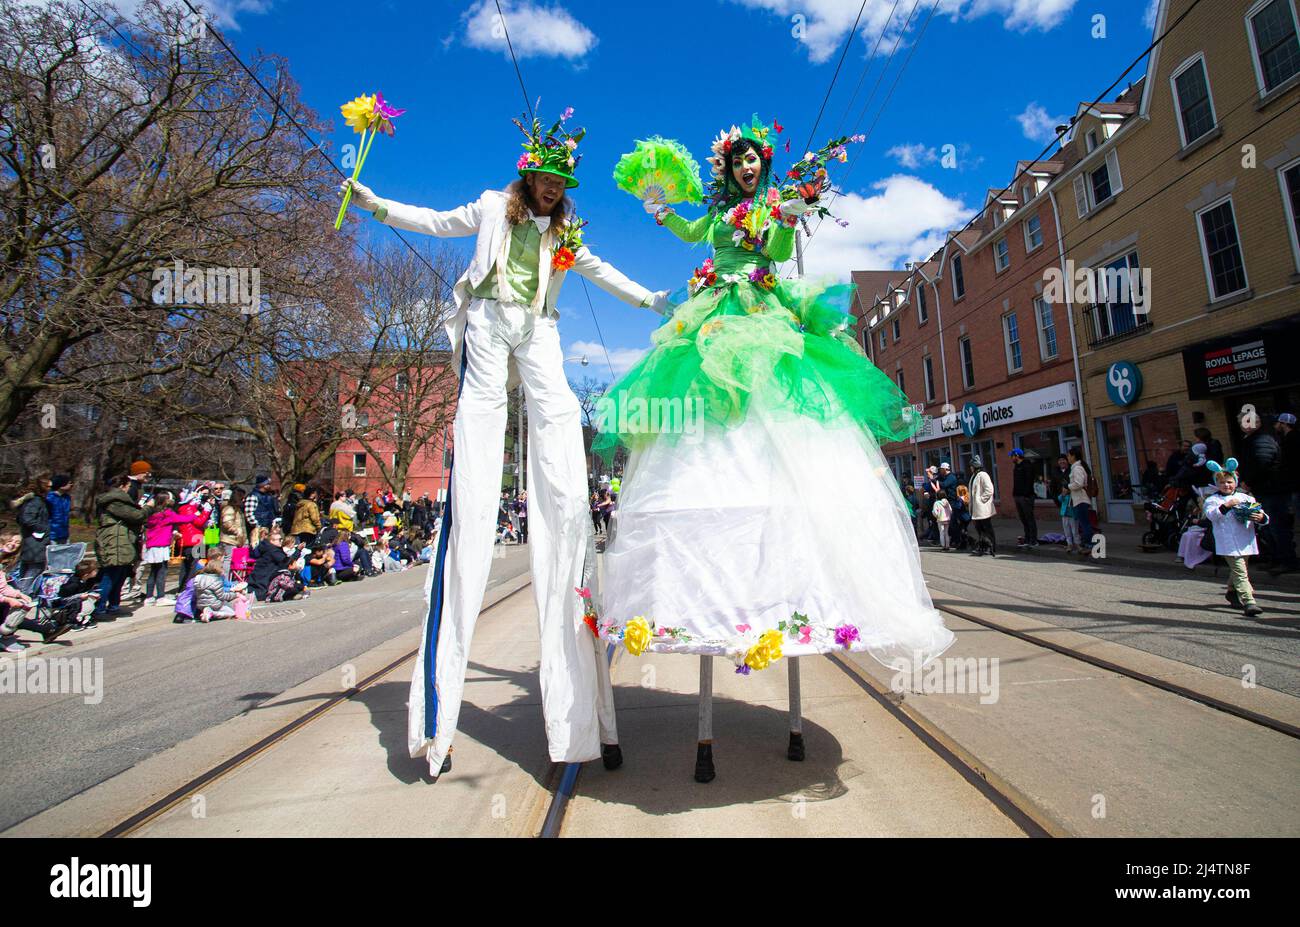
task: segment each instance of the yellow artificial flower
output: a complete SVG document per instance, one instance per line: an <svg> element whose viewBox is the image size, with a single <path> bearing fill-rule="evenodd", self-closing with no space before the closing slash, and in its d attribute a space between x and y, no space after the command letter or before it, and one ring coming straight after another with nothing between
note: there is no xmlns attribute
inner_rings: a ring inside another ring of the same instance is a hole
<svg viewBox="0 0 1300 927"><path fill-rule="evenodd" d="M652 631L647 621L642 617L638 616L627 622L624 631L624 644L629 653L635 656L641 655L649 644L652 637Z"/></svg>
<svg viewBox="0 0 1300 927"><path fill-rule="evenodd" d="M781 640L781 633L775 630L769 630L761 635L758 642L748 650L744 661L746 665L755 670L762 670L782 657Z"/></svg>
<svg viewBox="0 0 1300 927"><path fill-rule="evenodd" d="M375 95L362 95L341 106L341 112L347 124L358 134L363 133L375 117L375 111L376 99Z"/></svg>

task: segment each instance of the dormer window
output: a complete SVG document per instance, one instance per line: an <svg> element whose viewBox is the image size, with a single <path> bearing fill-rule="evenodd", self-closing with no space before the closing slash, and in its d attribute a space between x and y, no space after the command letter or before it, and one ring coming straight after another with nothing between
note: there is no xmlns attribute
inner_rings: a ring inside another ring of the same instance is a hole
<svg viewBox="0 0 1300 927"><path fill-rule="evenodd" d="M1098 138L1096 130L1089 130L1086 134L1086 149L1089 154L1099 146Z"/></svg>
<svg viewBox="0 0 1300 927"><path fill-rule="evenodd" d="M1199 54L1174 73L1171 80L1176 105L1179 115L1180 135L1184 146L1190 145L1214 129L1216 121L1208 80L1204 56Z"/></svg>
<svg viewBox="0 0 1300 927"><path fill-rule="evenodd" d="M993 250L996 270L1000 272L1007 269L1010 263L1009 252L1009 246L1005 236L993 244Z"/></svg>
<svg viewBox="0 0 1300 927"><path fill-rule="evenodd" d="M964 297L964 278L962 268L961 255L956 255L952 261L952 283L954 300L958 300Z"/></svg>

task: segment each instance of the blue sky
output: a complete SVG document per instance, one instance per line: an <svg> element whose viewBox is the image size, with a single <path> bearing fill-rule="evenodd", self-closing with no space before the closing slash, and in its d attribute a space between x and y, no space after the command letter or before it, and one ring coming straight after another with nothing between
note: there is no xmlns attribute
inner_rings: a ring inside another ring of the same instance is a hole
<svg viewBox="0 0 1300 927"><path fill-rule="evenodd" d="M869 0L814 140L814 148L835 133L872 132L838 173L846 188L835 209L851 226L823 228L808 248L809 271L846 277L849 270L895 267L927 255L982 204L985 190L1010 182L1016 160L1039 155L1057 123L1106 87L1151 40L1152 0L943 0L921 36L933 0L921 0L907 29L913 1ZM778 168L801 154L862 0L664 0L651 4L574 0L563 5L526 0L501 0L528 91L547 119L573 105L575 124L588 127L575 199L589 221L587 240L593 251L651 289L677 289L707 253L678 241L646 216L638 202L612 184L612 165L640 137L657 134L680 139L702 163L715 133L758 112L764 119L779 118L793 144L790 156L778 150ZM398 121L397 137L379 139L362 177L379 195L436 208L452 208L512 179L521 136L509 120L524 110L524 100L490 0L336 2L332 0L213 0L212 6L233 44L245 57L258 48L285 56L307 104L334 123L333 152L352 139L337 112L342 101L376 89L408 113ZM628 307L588 285L606 344L620 372L645 348L657 316ZM609 376L590 311L577 277L571 274L561 297L561 329L568 353L588 353L592 376ZM868 108L863 109L897 37L900 45ZM958 166L947 169L938 158L946 144L954 147ZM886 107L880 107L909 53L911 57ZM1103 38L1094 37L1097 15L1105 17ZM392 235L375 225L367 235Z"/></svg>

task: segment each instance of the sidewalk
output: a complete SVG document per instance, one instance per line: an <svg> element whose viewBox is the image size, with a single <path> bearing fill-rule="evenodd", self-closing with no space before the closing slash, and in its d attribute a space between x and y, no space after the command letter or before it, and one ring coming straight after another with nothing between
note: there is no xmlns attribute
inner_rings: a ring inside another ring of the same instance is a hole
<svg viewBox="0 0 1300 927"><path fill-rule="evenodd" d="M1152 551L1144 550L1141 545L1142 536L1146 530L1145 522L1131 525L1103 522L1098 532L1106 537L1106 558L1094 558L1091 563L1104 570L1118 570L1130 572L1154 571L1207 578L1213 577L1215 567L1212 559L1202 563L1190 571L1174 553L1163 548ZM998 556L1073 559L1079 555L1070 555L1065 544L1041 544L1035 549L1017 548L1016 543L1024 533L1020 521L1015 517L995 516L993 522L998 545ZM1250 577L1254 586L1300 592L1300 573L1286 573L1276 576L1252 565ZM1039 534L1060 533L1060 519L1055 517L1049 519L1038 517ZM1226 582L1226 568L1220 567L1218 576Z"/></svg>

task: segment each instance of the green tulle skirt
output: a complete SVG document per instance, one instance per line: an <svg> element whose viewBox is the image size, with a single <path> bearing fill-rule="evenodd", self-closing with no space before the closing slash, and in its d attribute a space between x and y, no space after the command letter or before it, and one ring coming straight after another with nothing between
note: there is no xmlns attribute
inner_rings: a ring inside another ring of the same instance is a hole
<svg viewBox="0 0 1300 927"><path fill-rule="evenodd" d="M871 433L878 443L905 440L921 426L920 418L894 382L870 362L853 336L855 321L850 313L853 284L822 284L801 280L781 281L769 276L770 288L745 279L704 288L678 307L670 319L652 334L653 349L604 395L597 405L598 434L592 448L608 457L620 443L632 450L648 441L700 436L710 428L737 426L757 403L771 416L804 416L832 426L857 426Z"/></svg>

